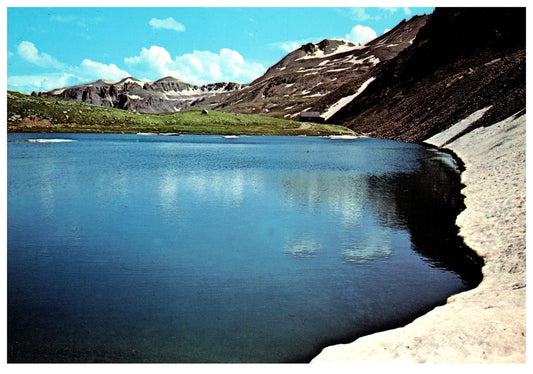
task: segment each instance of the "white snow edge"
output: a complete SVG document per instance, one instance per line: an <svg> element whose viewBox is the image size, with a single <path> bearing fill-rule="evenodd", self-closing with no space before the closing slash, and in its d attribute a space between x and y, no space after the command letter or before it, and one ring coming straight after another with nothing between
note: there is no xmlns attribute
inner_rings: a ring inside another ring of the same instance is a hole
<svg viewBox="0 0 533 374"><path fill-rule="evenodd" d="M447 129L424 141L425 143L440 147L446 144L453 138L465 130L478 120L482 118L486 111L488 111L492 106L492 105L476 111L469 116Z"/></svg>
<svg viewBox="0 0 533 374"><path fill-rule="evenodd" d="M353 94L342 98L338 101L329 107L321 116L326 120L327 120L333 115L359 95L367 88L369 84L373 82L377 77L371 77L361 85L357 91Z"/></svg>

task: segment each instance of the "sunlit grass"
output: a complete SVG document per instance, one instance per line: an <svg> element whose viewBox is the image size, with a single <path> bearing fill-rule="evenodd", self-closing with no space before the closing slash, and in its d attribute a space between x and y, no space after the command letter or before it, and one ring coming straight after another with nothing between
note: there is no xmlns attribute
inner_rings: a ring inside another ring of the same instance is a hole
<svg viewBox="0 0 533 374"><path fill-rule="evenodd" d="M326 135L350 133L350 130L340 126L300 122L258 115L240 114L215 111L210 111L206 114L199 110L194 110L165 114L142 114L119 109L88 104L78 101L39 97L27 95L18 92L8 91L7 119L9 132L89 132L122 133L152 132L159 133L204 134L291 135Z"/></svg>

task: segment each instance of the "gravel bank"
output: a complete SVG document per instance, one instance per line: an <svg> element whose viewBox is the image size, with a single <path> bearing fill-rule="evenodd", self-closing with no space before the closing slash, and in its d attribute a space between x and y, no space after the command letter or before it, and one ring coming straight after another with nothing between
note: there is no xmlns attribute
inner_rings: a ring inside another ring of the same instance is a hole
<svg viewBox="0 0 533 374"><path fill-rule="evenodd" d="M454 131L438 139L437 145L443 145L457 154L465 164L466 169L462 175L466 209L457 217L457 224L467 245L484 258L483 279L478 288L450 297L445 305L438 307L404 327L362 337L351 343L326 347L311 363L366 363L370 362L445 363L525 363L526 357L526 114L513 116L490 127L476 129L452 142Z"/></svg>

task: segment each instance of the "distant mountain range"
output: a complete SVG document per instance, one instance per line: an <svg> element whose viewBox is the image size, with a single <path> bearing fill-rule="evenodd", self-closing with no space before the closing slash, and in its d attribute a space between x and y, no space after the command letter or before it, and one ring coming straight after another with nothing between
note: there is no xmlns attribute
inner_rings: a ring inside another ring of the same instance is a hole
<svg viewBox="0 0 533 374"><path fill-rule="evenodd" d="M38 95L80 100L85 102L133 111L151 113L173 112L196 108L204 108L239 113L253 113L288 119L299 119L302 113L313 113L316 121L323 121L346 126L356 131L374 136L410 141L421 141L466 117L477 110L490 107L478 125L496 122L525 108L525 8L438 8L430 15L416 16L399 24L393 29L362 46L345 40L325 39L318 43L308 43L290 53L267 70L265 74L249 84L219 83L197 86L168 77L152 82L144 82L130 77L115 83L100 81L39 93Z"/></svg>
<svg viewBox="0 0 533 374"><path fill-rule="evenodd" d="M172 77L166 77L153 82L144 82L134 77L128 77L116 82L108 82L103 80L39 93L38 95L48 97L52 96L61 98L78 100L92 104L105 106L137 112L150 113L163 113L174 112L188 109L193 102L197 100L239 89L242 85L238 83L214 83L201 86L192 85Z"/></svg>

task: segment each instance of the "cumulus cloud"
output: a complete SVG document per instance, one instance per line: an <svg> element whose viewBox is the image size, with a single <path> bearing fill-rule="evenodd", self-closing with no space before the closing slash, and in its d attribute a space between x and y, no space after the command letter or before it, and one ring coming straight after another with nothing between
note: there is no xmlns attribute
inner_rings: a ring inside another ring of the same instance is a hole
<svg viewBox="0 0 533 374"><path fill-rule="evenodd" d="M272 45L284 51L285 52L289 53L300 47L302 44L296 41L287 41L283 42L279 42Z"/></svg>
<svg viewBox="0 0 533 374"><path fill-rule="evenodd" d="M47 74L32 75L18 76L12 76L7 78L7 82L9 89L15 90L21 92L42 91L48 91L56 88L69 86L80 83L80 78L68 73L51 73Z"/></svg>
<svg viewBox="0 0 533 374"><path fill-rule="evenodd" d="M172 30L180 32L185 31L185 26L181 23L175 20L171 17L164 19L159 19L153 18L149 21L149 25L156 29L165 29Z"/></svg>
<svg viewBox="0 0 533 374"><path fill-rule="evenodd" d="M55 71L47 72L37 75L14 76L8 77L8 88L24 92L48 90L101 79L117 81L129 75L127 72L119 68L114 64L106 64L85 59L78 66L70 66L59 61L48 54L39 51L33 42L26 41L22 41L17 48L18 55L24 60L42 68L50 69Z"/></svg>
<svg viewBox="0 0 533 374"><path fill-rule="evenodd" d="M356 25L346 37L348 40L359 43L364 44L373 39L377 37L376 32L372 28L365 26L360 25Z"/></svg>
<svg viewBox="0 0 533 374"><path fill-rule="evenodd" d="M218 53L207 51L196 51L178 56L172 57L165 48L158 46L143 48L137 56L129 57L124 59L127 71L114 64L107 64L87 59L82 60L79 65L67 65L47 54L39 51L33 43L24 40L18 47L17 51L19 57L35 65L50 70L38 75L12 76L8 78L8 88L24 92L48 90L103 79L110 81L118 81L123 78L132 75L138 78L148 80L155 80L165 76L172 76L190 83L200 85L208 83L224 81L232 81L242 83L248 83L262 75L266 69L262 64L246 60L238 51L226 48L221 49Z"/></svg>
<svg viewBox="0 0 533 374"><path fill-rule="evenodd" d="M225 48L221 49L219 53L215 53L208 51L196 51L172 58L169 53L162 47L152 45L149 49L143 48L138 56L129 57L124 60L129 69L134 70L136 74L150 80L158 79L164 76L172 76L193 84L202 84L219 81L233 81L243 83L249 82L263 74L265 70L264 66L258 63L245 61L243 57L239 52Z"/></svg>
<svg viewBox="0 0 533 374"><path fill-rule="evenodd" d="M117 81L129 75L126 71L120 69L114 64L105 64L97 62L92 61L88 59L84 59L81 64L73 69L80 76L84 77L88 80L93 80L102 79L114 81Z"/></svg>
<svg viewBox="0 0 533 374"><path fill-rule="evenodd" d="M141 72L146 75L152 77L161 77L173 74L169 74L169 68L172 64L172 59L168 51L161 47L157 46L151 46L149 49L143 48L138 56L125 58L124 62L128 65L136 69L136 71Z"/></svg>
<svg viewBox="0 0 533 374"><path fill-rule="evenodd" d="M33 43L26 41L22 41L19 45L17 49L19 56L25 60L34 64L41 67L47 68L51 67L56 68L63 68L64 64L61 63L55 59L51 56L45 53L40 53Z"/></svg>

